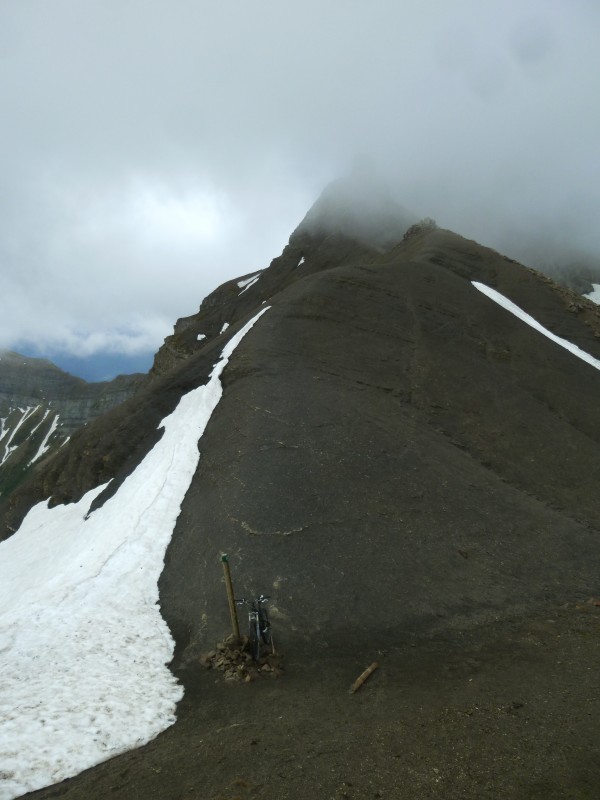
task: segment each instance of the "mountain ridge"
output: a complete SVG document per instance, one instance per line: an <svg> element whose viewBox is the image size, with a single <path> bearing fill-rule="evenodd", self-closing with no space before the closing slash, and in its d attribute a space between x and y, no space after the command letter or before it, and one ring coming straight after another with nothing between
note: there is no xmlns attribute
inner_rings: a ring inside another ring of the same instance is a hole
<svg viewBox="0 0 600 800"><path fill-rule="evenodd" d="M500 290L511 288L514 301L525 306L533 301L540 306L538 290L542 284L550 290L545 303L538 310L540 321L557 334L568 338L600 356L600 346L596 339L600 329L600 311L594 303L581 298L542 275L475 243L439 229L418 231L384 255L354 244L351 240L333 235L316 240L301 238L302 250L298 245L298 238L293 236L294 242L287 245L282 254L272 262L269 268L258 273L261 278L244 293L237 285L244 277L225 283L204 301L199 313L177 324L176 331L188 335L188 339L197 343L195 351L181 356L163 374L154 369L153 380L163 379L165 387L171 382L168 376L175 374L183 362L202 353L201 363L209 363L213 351L230 333L215 332L207 341L198 342L196 328L206 324L207 308L218 318L212 320L213 332L225 321L218 301L224 291L230 296L228 310L232 312L231 333L252 308L258 308L270 294L276 281L280 282L283 291L298 280L298 260L305 258L306 269L299 280L306 280L322 271L332 270L352 253L352 260L384 263L398 256L419 263L430 262L434 265L454 272L462 278L486 280ZM493 261L493 268L482 269L482 252ZM70 494L61 491L52 502L65 502ZM505 272L516 271L517 281L513 276L509 287ZM335 249L339 245L337 261L329 255ZM159 404L161 414L167 406ZM454 249L448 245L449 240L454 241ZM109 476L102 472L102 482ZM182 384L175 379L179 391ZM122 413L129 414L129 405ZM160 363L160 349L156 358ZM244 299L235 304L242 294Z"/></svg>
<svg viewBox="0 0 600 800"><path fill-rule="evenodd" d="M600 360L600 308L506 256L425 221L410 227L387 248L354 239L342 230L295 231L283 252L266 268L225 283L203 301L198 314L179 321L158 354L149 380L129 399L76 432L69 444L0 504L4 538L36 502L72 503L102 485L86 517L113 499L163 435L159 425L189 393L208 384L218 359L247 322L265 312L238 345L221 377L222 394L199 441L200 459L181 504L158 584L161 612L176 642L171 669L187 690L174 726L144 748L98 765L60 787L66 797L127 797L138 791L153 799L180 798L198 781L205 797L232 794L232 768L251 774L259 744L274 776L261 795L302 799L327 784L330 766L363 796L376 793L361 767L367 758L385 794L409 799L426 791L413 766L421 758L450 776L436 797L480 798L483 781L495 797L558 797L545 782L536 796L529 763L502 749L510 738L559 787L585 787L594 768L585 763L578 774L558 760L562 747L552 726L573 722L565 738L583 760L589 741L588 706L594 674L577 668L597 654L597 639L589 635L595 606L584 604L598 593L600 504L597 498L600 371L549 339L477 290L474 280L492 288L534 317L541 326ZM291 666L283 681L230 688L200 662L230 628L219 555L227 551L238 595L267 592L277 644ZM375 659L382 672L350 708L339 696L340 689ZM377 732L341 767L334 747L320 763L314 732L344 753L370 719ZM297 760L311 764L311 774L289 773L284 742L290 740ZM444 741L428 743L423 719ZM56 787L32 794L49 798Z"/></svg>
<svg viewBox="0 0 600 800"><path fill-rule="evenodd" d="M119 376L111 381L91 383L67 373L46 359L33 358L8 350L0 350L0 494L7 495L22 482L39 460L60 449L75 431L131 396L141 385L146 378L139 374Z"/></svg>

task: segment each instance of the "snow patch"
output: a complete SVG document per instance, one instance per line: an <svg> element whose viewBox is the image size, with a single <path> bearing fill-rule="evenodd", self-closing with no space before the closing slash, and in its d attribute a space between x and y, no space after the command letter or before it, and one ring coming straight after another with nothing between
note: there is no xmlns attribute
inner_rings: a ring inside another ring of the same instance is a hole
<svg viewBox="0 0 600 800"><path fill-rule="evenodd" d="M57 430L58 424L59 415L57 413L52 422L49 430L41 444L35 456L29 461L28 466L32 464L46 453L49 449L48 442L53 433ZM48 410L44 416L45 420L48 413ZM40 426L36 426L36 429Z"/></svg>
<svg viewBox="0 0 600 800"><path fill-rule="evenodd" d="M35 426L31 432L30 436L33 436L46 419L49 413L50 413L49 409L46 409L41 421Z"/></svg>
<svg viewBox="0 0 600 800"><path fill-rule="evenodd" d="M242 288L242 290L238 296L240 296L259 280L260 276L260 273L247 279L238 282L238 287Z"/></svg>
<svg viewBox="0 0 600 800"><path fill-rule="evenodd" d="M199 459L198 442L222 394L220 375L237 345L268 307L251 319L226 345L206 384L183 396L175 410L160 423L164 435L105 505L90 513L90 505L105 486L91 490L77 503L49 508L47 502L33 506L16 534L0 544L0 644L2 679L0 686L0 799L7 800L64 779L124 751L146 743L175 722L175 707L184 691L166 666L173 656L174 641L159 611L157 582L163 567L164 554Z"/></svg>
<svg viewBox="0 0 600 800"><path fill-rule="evenodd" d="M201 333L197 335L197 341L200 341L207 338L205 334Z"/></svg>
<svg viewBox="0 0 600 800"><path fill-rule="evenodd" d="M592 292L584 294L582 296L593 301L598 304L600 304L600 284L592 283L593 288Z"/></svg>
<svg viewBox="0 0 600 800"><path fill-rule="evenodd" d="M4 454L0 463L0 467L4 464L10 456L18 447L18 444L11 447L11 443L24 422L40 407L38 406L32 407L28 406L24 409L19 407L18 410L23 414L13 430L5 445L5 449Z"/></svg>
<svg viewBox="0 0 600 800"><path fill-rule="evenodd" d="M229 327L229 323L227 322L225 322L222 327L219 335L223 334L228 328Z"/></svg>
<svg viewBox="0 0 600 800"><path fill-rule="evenodd" d="M258 273L246 279L237 282L237 286L240 288L246 287L247 286L256 280L260 277L260 273Z"/></svg>
<svg viewBox="0 0 600 800"><path fill-rule="evenodd" d="M600 361L589 354L582 350L576 345L552 333L514 303L495 290L483 284L472 281L473 286L520 319L542 334L581 359L585 361L597 369L600 369Z"/></svg>

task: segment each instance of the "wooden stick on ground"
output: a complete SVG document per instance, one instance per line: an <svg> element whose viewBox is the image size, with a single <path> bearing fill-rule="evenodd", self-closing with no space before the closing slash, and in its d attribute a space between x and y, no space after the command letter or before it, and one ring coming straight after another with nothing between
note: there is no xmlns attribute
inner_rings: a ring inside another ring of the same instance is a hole
<svg viewBox="0 0 600 800"><path fill-rule="evenodd" d="M351 694L355 693L362 685L367 679L379 666L378 662L373 662L357 679L352 685L349 691L350 695Z"/></svg>

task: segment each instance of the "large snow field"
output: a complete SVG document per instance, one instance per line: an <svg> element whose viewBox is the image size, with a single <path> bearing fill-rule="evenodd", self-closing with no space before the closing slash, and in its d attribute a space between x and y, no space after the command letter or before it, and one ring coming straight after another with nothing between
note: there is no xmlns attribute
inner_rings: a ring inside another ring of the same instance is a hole
<svg viewBox="0 0 600 800"><path fill-rule="evenodd" d="M581 349L576 345L554 334L542 325L530 315L500 293L484 284L478 282L472 281L473 286L507 310L530 326L573 354L590 364L597 369L600 369L600 361Z"/></svg>
<svg viewBox="0 0 600 800"><path fill-rule="evenodd" d="M100 486L87 493L80 502L49 509L46 501L33 507L14 536L0 544L0 799L6 800L64 779L121 752L147 742L175 722L175 708L184 691L166 666L172 658L174 642L159 610L157 582L164 565L164 554L199 459L198 442L222 394L220 376L236 346L268 306L247 323L226 345L206 384L183 396L174 412L161 421L162 438L104 506L88 514L91 503L104 487Z"/></svg>

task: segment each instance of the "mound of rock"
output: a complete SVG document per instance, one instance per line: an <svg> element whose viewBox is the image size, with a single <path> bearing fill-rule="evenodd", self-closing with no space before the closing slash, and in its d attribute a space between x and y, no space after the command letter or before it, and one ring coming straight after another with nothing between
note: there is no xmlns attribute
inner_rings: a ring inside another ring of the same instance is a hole
<svg viewBox="0 0 600 800"><path fill-rule="evenodd" d="M217 644L215 649L201 656L200 664L208 669L218 670L222 673L225 680L249 683L259 677L280 677L283 673L282 656L273 649L264 647L260 658L256 662L251 654L248 637L244 636L237 640L231 637L224 641Z"/></svg>
<svg viewBox="0 0 600 800"><path fill-rule="evenodd" d="M437 229L437 223L431 217L426 217L408 228L404 234L403 241L405 241L420 233L429 232L433 231Z"/></svg>

